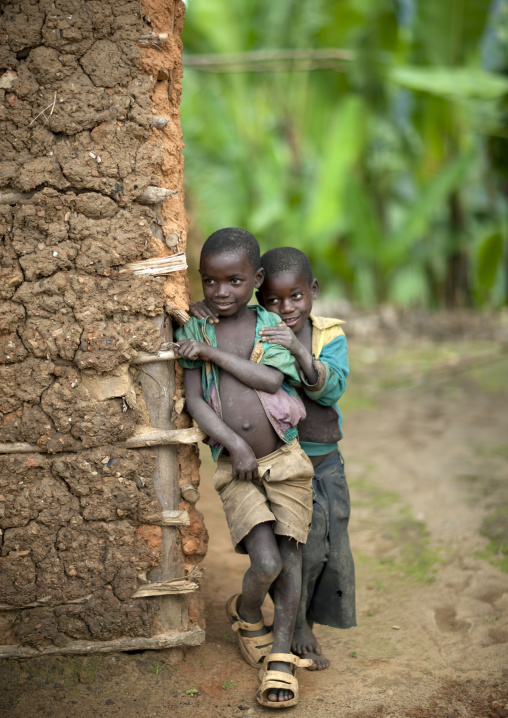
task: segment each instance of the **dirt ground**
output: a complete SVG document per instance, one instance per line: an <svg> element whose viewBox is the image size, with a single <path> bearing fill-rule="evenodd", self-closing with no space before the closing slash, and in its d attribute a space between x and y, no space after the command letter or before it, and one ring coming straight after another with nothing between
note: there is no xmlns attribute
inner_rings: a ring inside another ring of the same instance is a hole
<svg viewBox="0 0 508 718"><path fill-rule="evenodd" d="M290 712L293 717L326 716L401 718L496 718L508 715L508 561L506 557L508 501L508 363L502 345L487 341L405 341L376 343L360 338L349 342L353 375L343 404L345 435L342 446L352 498L351 541L356 563L358 627L344 632L319 626L316 633L333 665L323 672L300 671L301 703ZM208 624L206 644L193 649L80 658L64 657L1 662L0 713L6 718L50 715L55 718L122 717L173 715L179 718L259 718L270 713L256 704L257 672L242 662L224 613L225 599L238 590L247 559L233 553L219 501L210 486L211 464L207 458L203 463L200 507L210 534L203 593Z"/></svg>

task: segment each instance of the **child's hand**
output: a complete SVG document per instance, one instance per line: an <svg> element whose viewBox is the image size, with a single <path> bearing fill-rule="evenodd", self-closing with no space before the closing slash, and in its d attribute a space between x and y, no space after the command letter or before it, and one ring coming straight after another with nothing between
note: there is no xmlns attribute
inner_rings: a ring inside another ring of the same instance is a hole
<svg viewBox="0 0 508 718"><path fill-rule="evenodd" d="M217 315L210 309L204 300L194 303L189 309L189 314L194 317L200 320L204 319L208 319L209 323L218 323L219 319Z"/></svg>
<svg viewBox="0 0 508 718"><path fill-rule="evenodd" d="M230 451L230 453L232 464L232 477L236 479L245 480L254 480L258 478L258 464L254 453L250 447L244 442L242 446Z"/></svg>
<svg viewBox="0 0 508 718"><path fill-rule="evenodd" d="M277 326L265 327L261 329L260 334L263 340L269 343L274 343L282 345L292 353L296 352L300 349L301 344L294 333L291 328L286 326L283 322Z"/></svg>
<svg viewBox="0 0 508 718"><path fill-rule="evenodd" d="M210 348L207 344L191 339L187 339L177 343L175 347L179 356L191 360L198 360L200 359L205 361L210 360Z"/></svg>

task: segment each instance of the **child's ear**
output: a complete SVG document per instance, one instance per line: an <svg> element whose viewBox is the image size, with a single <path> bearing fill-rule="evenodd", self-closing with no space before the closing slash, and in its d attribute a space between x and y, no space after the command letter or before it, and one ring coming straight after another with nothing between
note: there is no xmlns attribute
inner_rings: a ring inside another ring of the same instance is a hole
<svg viewBox="0 0 508 718"><path fill-rule="evenodd" d="M263 283L265 272L263 268L261 268L256 272L254 280L254 288L259 289Z"/></svg>
<svg viewBox="0 0 508 718"><path fill-rule="evenodd" d="M317 279L314 278L310 286L311 294L312 298L315 299L319 296L320 290L319 284L317 280Z"/></svg>

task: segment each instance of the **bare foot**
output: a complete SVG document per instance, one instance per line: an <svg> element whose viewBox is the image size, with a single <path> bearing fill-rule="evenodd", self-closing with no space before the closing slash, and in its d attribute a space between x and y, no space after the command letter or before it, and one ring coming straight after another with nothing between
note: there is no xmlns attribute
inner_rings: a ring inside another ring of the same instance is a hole
<svg viewBox="0 0 508 718"><path fill-rule="evenodd" d="M308 622L306 622L304 628L294 631L292 643L292 652L301 656L305 653L314 652L317 656L321 655L321 648Z"/></svg>
<svg viewBox="0 0 508 718"><path fill-rule="evenodd" d="M318 655L313 652L306 652L301 655L301 658L307 659L311 659L314 663L306 670L312 671L319 670L323 670L330 667L330 661L326 657L322 655Z"/></svg>
<svg viewBox="0 0 508 718"><path fill-rule="evenodd" d="M321 648L310 626L307 622L303 628L294 632L292 644L292 652L303 658L311 658L314 664L307 670L322 670L330 667L330 662L326 657L322 656Z"/></svg>
<svg viewBox="0 0 508 718"><path fill-rule="evenodd" d="M268 700L272 702L284 702L292 699L294 695L292 691L288 689L277 689L273 688L268 694ZM275 661L277 662L270 662L267 669L279 671L292 676L292 668L290 664L283 662Z"/></svg>

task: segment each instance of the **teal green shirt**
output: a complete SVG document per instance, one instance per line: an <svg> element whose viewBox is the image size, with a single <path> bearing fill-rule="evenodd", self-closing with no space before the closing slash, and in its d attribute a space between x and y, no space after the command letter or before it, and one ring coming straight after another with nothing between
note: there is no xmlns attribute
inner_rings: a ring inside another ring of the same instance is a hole
<svg viewBox="0 0 508 718"><path fill-rule="evenodd" d="M281 389L282 395L269 397L265 392L257 392L269 420L279 437L286 443L290 443L298 434L296 426L301 417L298 413L304 408L294 387L302 384L295 366L294 358L286 348L278 344L271 344L263 340L260 335L260 329L269 326L276 326L280 324L280 317L258 305L248 306L257 313L253 353L250 357L252 361L274 367L285 375ZM178 364L185 369L201 369L201 380L204 399L221 417L219 383L219 367L211 362L181 358ZM176 330L175 337L177 341L191 339L217 347L215 326L204 319L191 318L186 324ZM216 460L222 451L222 446L210 443L213 458Z"/></svg>
<svg viewBox="0 0 508 718"><path fill-rule="evenodd" d="M332 406L336 407L338 424L342 435L342 416L337 403L345 390L349 369L346 338L340 326L342 322L340 320L311 316L312 328L312 352L316 359L323 364L325 372L325 382L319 391L311 391L304 385L304 390L308 397L322 406ZM302 448L308 456L320 456L330 453L337 448L337 444L300 441Z"/></svg>

